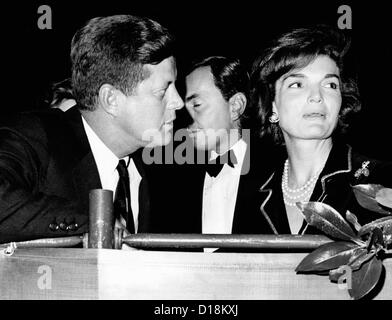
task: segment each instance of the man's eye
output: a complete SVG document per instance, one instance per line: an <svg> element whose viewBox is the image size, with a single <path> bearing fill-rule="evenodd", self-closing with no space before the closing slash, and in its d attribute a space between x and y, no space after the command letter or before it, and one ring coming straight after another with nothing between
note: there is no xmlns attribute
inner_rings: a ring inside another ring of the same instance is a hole
<svg viewBox="0 0 392 320"><path fill-rule="evenodd" d="M294 82L288 85L290 86L287 87L292 88L301 88L303 86L301 82Z"/></svg>
<svg viewBox="0 0 392 320"><path fill-rule="evenodd" d="M156 93L158 97L163 98L165 96L166 90L167 89L162 89L158 91L156 92L158 93Z"/></svg>
<svg viewBox="0 0 392 320"><path fill-rule="evenodd" d="M200 104L195 104L194 103L193 108L197 108L202 105Z"/></svg>

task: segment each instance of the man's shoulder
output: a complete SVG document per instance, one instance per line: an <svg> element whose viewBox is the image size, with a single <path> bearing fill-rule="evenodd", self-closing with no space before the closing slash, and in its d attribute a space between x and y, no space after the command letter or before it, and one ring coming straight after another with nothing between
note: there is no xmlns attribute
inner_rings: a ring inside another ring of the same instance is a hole
<svg viewBox="0 0 392 320"><path fill-rule="evenodd" d="M5 114L1 116L0 125L0 129L5 130L13 130L23 132L35 132L40 131L43 127L49 123L55 125L59 122L64 118L63 112L61 110L53 109L44 109L46 110L29 111L17 113L13 113Z"/></svg>
<svg viewBox="0 0 392 320"><path fill-rule="evenodd" d="M75 132L80 125L75 125L69 114L57 109L48 109L7 115L0 120L0 137L1 143L19 145L29 145L35 149L39 153L45 153L49 150L56 150L60 148L75 148L80 141L80 137Z"/></svg>

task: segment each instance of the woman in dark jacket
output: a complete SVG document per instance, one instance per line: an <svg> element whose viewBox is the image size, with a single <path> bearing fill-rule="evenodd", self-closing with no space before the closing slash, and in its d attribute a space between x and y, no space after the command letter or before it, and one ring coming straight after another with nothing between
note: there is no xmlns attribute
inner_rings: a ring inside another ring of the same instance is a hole
<svg viewBox="0 0 392 320"><path fill-rule="evenodd" d="M347 209L356 215L360 224L364 224L381 217L376 213L364 210L358 203L352 189L352 185L374 183L388 187L392 186L392 164L373 160L358 154L339 138L347 127L347 120L350 113L359 111L360 107L357 85L346 77L342 62L349 45L343 34L325 26L309 29L297 29L280 37L255 61L252 71L252 101L262 122L261 136L271 136L277 145L285 146L286 155L275 171L261 186L260 191L262 196L260 209L264 217L266 233L285 234L308 234L321 232L306 223L302 213L295 203L305 201L314 201L323 202L333 207L345 218Z"/></svg>

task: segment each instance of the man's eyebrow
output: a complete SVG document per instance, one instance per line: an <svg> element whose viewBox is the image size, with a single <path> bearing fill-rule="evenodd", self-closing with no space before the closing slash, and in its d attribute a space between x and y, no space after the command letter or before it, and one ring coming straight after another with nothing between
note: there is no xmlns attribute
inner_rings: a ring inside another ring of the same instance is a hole
<svg viewBox="0 0 392 320"><path fill-rule="evenodd" d="M158 84L156 84L156 88L160 90L165 89L166 89L173 83L175 82L171 80L165 80Z"/></svg>
<svg viewBox="0 0 392 320"><path fill-rule="evenodd" d="M193 94L190 96L186 97L186 102L187 102L193 99L198 97L198 94Z"/></svg>

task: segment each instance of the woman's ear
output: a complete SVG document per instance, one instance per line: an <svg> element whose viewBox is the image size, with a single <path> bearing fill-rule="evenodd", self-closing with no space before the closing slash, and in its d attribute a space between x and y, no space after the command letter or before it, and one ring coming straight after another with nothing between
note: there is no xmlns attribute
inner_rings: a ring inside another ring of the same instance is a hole
<svg viewBox="0 0 392 320"><path fill-rule="evenodd" d="M245 95L241 92L234 94L229 100L230 113L232 122L234 122L238 120L241 116L245 110L247 102L247 99Z"/></svg>
<svg viewBox="0 0 392 320"><path fill-rule="evenodd" d="M275 112L277 116L279 116L275 101L273 101L272 104L272 111L274 114Z"/></svg>
<svg viewBox="0 0 392 320"><path fill-rule="evenodd" d="M100 88L98 97L100 105L105 112L113 116L116 116L118 112L119 99L121 99L120 95L119 94L120 92L115 88L111 85L107 84L103 84Z"/></svg>

